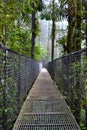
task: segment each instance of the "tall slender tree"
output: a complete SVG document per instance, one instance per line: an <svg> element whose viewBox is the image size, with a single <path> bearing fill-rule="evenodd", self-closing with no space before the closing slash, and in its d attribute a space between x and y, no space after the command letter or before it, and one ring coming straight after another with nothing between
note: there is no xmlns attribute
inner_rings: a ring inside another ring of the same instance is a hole
<svg viewBox="0 0 87 130"><path fill-rule="evenodd" d="M82 24L83 15L82 8L82 0L66 0L66 2L64 2L63 0L61 1L65 3L64 4L63 9L65 6L66 5L67 5L65 9L66 9L65 11L68 22L68 26L67 41L67 45L66 43L65 48L67 52L67 53L71 53L71 52L80 50L81 48L81 44L82 36L81 38L82 34L81 30ZM72 97L72 100L76 108L76 109L71 105L73 104L70 104L73 111L73 109L75 109L74 113L77 121L79 124L81 120L80 119L81 115L80 117L81 109L80 105L81 103L81 85L79 81L79 76L81 72L81 58L79 54L79 60L77 56L76 59L78 60L79 64L79 70L75 73L76 77L75 76L76 80L73 86L75 87L75 90L73 90L76 94L77 98L76 96L74 100Z"/></svg>
<svg viewBox="0 0 87 130"><path fill-rule="evenodd" d="M37 11L41 11L43 7L43 3L42 0L35 0L34 2L34 0L31 2L32 12L32 33L31 44L32 42L31 47L31 58L34 59L35 47L35 39L37 35L37 31L38 27L37 22L37 16L36 18Z"/></svg>
<svg viewBox="0 0 87 130"><path fill-rule="evenodd" d="M31 4L32 6L32 35L31 44L32 42L31 49L31 58L34 59L34 52L35 44L36 32L35 34L36 28L36 9L34 1L33 0Z"/></svg>
<svg viewBox="0 0 87 130"><path fill-rule="evenodd" d="M55 36L56 25L55 22L55 0L52 0L52 34L51 32L52 37L51 35L52 41L52 48L51 57L51 61L55 60L54 59L54 48Z"/></svg>
<svg viewBox="0 0 87 130"><path fill-rule="evenodd" d="M81 33L82 19L83 18L82 13L82 0L77 0L77 4L76 2L77 6L76 10L77 8L76 13L76 20L75 18L76 24L76 31L77 29L76 34L76 51L77 51L81 49L81 43L82 37Z"/></svg>

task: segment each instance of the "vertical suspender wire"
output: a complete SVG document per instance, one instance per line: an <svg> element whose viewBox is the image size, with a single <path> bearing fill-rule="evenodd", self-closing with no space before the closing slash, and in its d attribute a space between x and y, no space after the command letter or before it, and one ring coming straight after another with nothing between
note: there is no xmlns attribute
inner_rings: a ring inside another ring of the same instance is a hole
<svg viewBox="0 0 87 130"><path fill-rule="evenodd" d="M7 130L7 112L6 111L7 103L6 100L7 102L6 95L6 86L7 88L6 79L7 75L6 77L7 71L7 67L6 69L7 63L7 53L6 55L7 51L5 47L3 48L4 58L3 60L4 68L3 72L4 70L3 74L4 72L4 77L3 90L3 123L2 124L3 130ZM5 20L3 26L3 34L4 38L3 42L4 46L6 46L6 30L7 32L6 27L6 20L7 22L6 17L7 5L7 1L5 0L4 3L4 10L5 8L4 12L4 16Z"/></svg>
<svg viewBox="0 0 87 130"><path fill-rule="evenodd" d="M18 99L18 104L17 102L18 111L20 109L21 105L21 88L20 84L21 80L21 71L20 73L21 69L20 71L21 58L20 53L19 55L18 65L19 75L18 86L17 90L18 88L17 92L18 91L17 95ZM19 42L20 43L20 13L21 7L20 3L21 5L20 0L18 0L18 16L19 14L18 23L18 40ZM21 45L19 44L19 46Z"/></svg>
<svg viewBox="0 0 87 130"><path fill-rule="evenodd" d="M21 2L22 1L18 0L18 10L17 8L19 17L17 20L18 32L18 42L20 43L20 14L21 6ZM20 46L20 44L18 45ZM20 49L20 47L18 48Z"/></svg>
<svg viewBox="0 0 87 130"><path fill-rule="evenodd" d="M86 39L85 37L86 46L87 48L87 15L86 13L85 22L86 26L85 33ZM87 11L87 0L85 0L85 4L84 2L85 7L85 11ZM87 53L86 51L86 55L87 57Z"/></svg>
<svg viewBox="0 0 87 130"><path fill-rule="evenodd" d="M87 47L87 13L85 17L85 24L86 24L85 35L86 37L85 37L85 42L86 42L85 46ZM87 129L87 106L85 107L85 124ZM87 0L84 0L85 11L87 12ZM87 58L87 51L86 51L86 58ZM86 60L87 60L87 59Z"/></svg>

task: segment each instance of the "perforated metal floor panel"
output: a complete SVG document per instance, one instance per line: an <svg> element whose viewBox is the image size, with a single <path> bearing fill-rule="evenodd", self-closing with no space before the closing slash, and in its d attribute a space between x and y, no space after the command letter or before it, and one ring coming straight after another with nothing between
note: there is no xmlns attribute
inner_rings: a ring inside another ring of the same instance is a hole
<svg viewBox="0 0 87 130"><path fill-rule="evenodd" d="M49 74L48 73L45 69L42 69L42 70L34 84L26 99L18 117L14 125L13 130L80 130L80 129L74 118L67 105L63 97L60 93L55 86L55 85L51 79Z"/></svg>

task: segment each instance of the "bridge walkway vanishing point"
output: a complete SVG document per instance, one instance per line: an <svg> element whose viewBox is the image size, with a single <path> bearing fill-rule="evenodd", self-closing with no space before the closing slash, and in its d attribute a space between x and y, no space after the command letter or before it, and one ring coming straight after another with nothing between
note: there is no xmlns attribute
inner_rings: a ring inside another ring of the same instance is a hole
<svg viewBox="0 0 87 130"><path fill-rule="evenodd" d="M50 76L46 69L42 69L38 77L35 82L26 99L18 117L14 125L13 130L80 130L80 129L67 105L64 99L64 98L57 89Z"/></svg>

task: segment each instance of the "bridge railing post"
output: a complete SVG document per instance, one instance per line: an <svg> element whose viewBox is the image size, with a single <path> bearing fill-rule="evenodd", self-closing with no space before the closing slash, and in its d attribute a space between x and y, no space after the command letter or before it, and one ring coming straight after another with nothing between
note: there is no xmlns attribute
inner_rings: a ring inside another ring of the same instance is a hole
<svg viewBox="0 0 87 130"><path fill-rule="evenodd" d="M82 118L80 114L81 114L81 110L84 110L86 114L85 114L84 118L86 117L85 121L86 123L87 115L87 109L86 109L87 107L84 107L80 106L83 104L85 104L85 106L86 106L85 101L87 100L86 98L87 92L86 90L87 82L86 78L87 80L87 48L85 48L77 52L74 52L70 54L64 56L54 60L53 62L54 62L54 76L54 80L65 97L67 101L70 106L70 109L71 107L73 111L74 109L74 113L79 124L80 120L81 121L80 119ZM51 77L53 76L52 69L53 71L52 64L53 64L52 62L48 63L47 66L48 70L51 75Z"/></svg>
<svg viewBox="0 0 87 130"><path fill-rule="evenodd" d="M39 73L39 63L38 63L30 58L26 56L20 55L20 54L9 49L1 45L0 46L0 129L3 130L7 130L12 128L12 124L16 118L23 102L25 98L28 95L26 95L29 91L31 87L32 84Z"/></svg>
<svg viewBox="0 0 87 130"><path fill-rule="evenodd" d="M4 67L3 70L3 82L2 80L3 84L2 82L3 88L3 120L2 124L3 130L7 130L7 100L6 93L7 89L6 91L7 87L6 81L7 73L7 51L5 47L3 50L4 55L3 60Z"/></svg>

